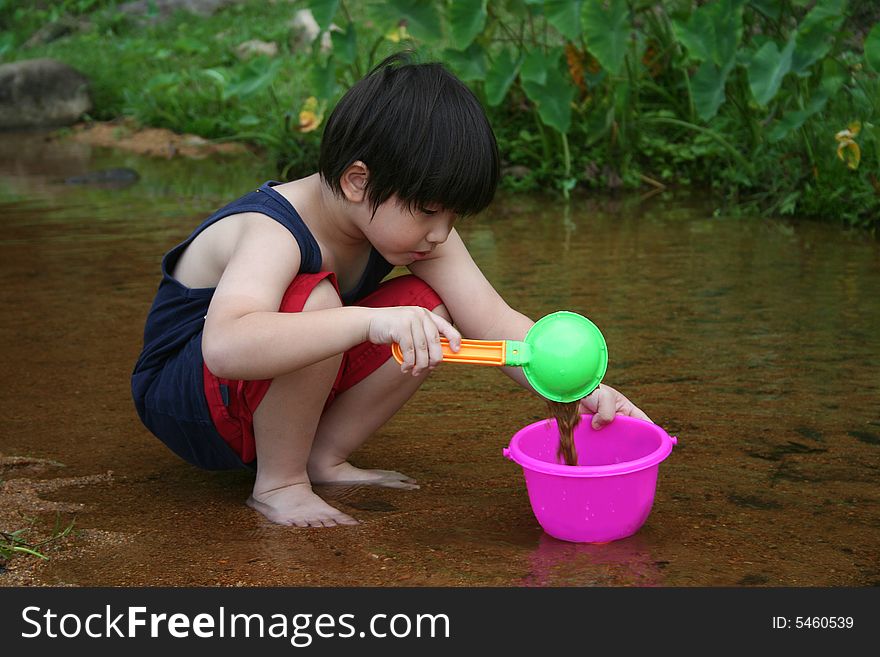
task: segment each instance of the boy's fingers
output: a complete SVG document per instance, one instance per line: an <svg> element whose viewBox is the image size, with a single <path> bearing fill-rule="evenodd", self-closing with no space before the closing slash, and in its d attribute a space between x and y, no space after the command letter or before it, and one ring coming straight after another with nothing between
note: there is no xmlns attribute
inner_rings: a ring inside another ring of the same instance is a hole
<svg viewBox="0 0 880 657"><path fill-rule="evenodd" d="M416 376L428 367L429 362L428 351L428 339L425 334L425 328L418 319L414 319L411 323L411 331L414 349L414 365L411 373Z"/></svg>
<svg viewBox="0 0 880 657"><path fill-rule="evenodd" d="M594 414L591 425L594 429L600 429L613 421L617 413L622 414L653 423L650 417L625 397L610 387L602 384L589 395L581 400L581 406L584 411Z"/></svg>
<svg viewBox="0 0 880 657"><path fill-rule="evenodd" d="M461 334L453 325L444 318L431 312L431 318L439 331L446 337L449 342L450 348L455 352L459 351L461 344Z"/></svg>
<svg viewBox="0 0 880 657"><path fill-rule="evenodd" d="M401 364L401 371L404 373L408 372L414 365L414 349L411 335L403 335L398 341L403 357L403 361Z"/></svg>
<svg viewBox="0 0 880 657"><path fill-rule="evenodd" d="M612 392L604 386L600 386L597 397L597 410L593 417L591 425L593 429L600 429L611 423L614 419L616 408L614 397Z"/></svg>
<svg viewBox="0 0 880 657"><path fill-rule="evenodd" d="M440 334L435 324L426 317L425 327L425 331L428 338L428 344L429 366L432 368L439 364L443 358L443 352L440 341Z"/></svg>
<svg viewBox="0 0 880 657"><path fill-rule="evenodd" d="M618 392L615 392L618 399L619 412L628 416L653 423L653 421L647 415L627 398Z"/></svg>

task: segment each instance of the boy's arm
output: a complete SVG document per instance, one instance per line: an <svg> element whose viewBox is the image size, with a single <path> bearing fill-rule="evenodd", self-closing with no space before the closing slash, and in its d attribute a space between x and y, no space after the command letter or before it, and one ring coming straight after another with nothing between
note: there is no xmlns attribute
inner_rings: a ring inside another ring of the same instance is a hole
<svg viewBox="0 0 880 657"><path fill-rule="evenodd" d="M428 283L442 298L455 323L465 337L480 339L523 340L534 322L526 316L511 308L494 289L476 265L458 234L453 229L446 242L437 248L431 258L412 263L410 270ZM623 414L649 421L649 417L618 391L602 383L594 392L581 400L581 410L594 414L592 425L597 429L611 422L616 414ZM534 391L526 379L520 367L502 367L503 371L526 389Z"/></svg>
<svg viewBox="0 0 880 657"><path fill-rule="evenodd" d="M534 323L530 318L510 307L485 277L474 261L457 232L453 229L444 243L437 247L431 257L412 263L408 268L432 287L442 299L456 326L464 337L476 339L493 340L505 339L521 341ZM526 389L532 390L520 367L502 367L505 373Z"/></svg>
<svg viewBox="0 0 880 657"><path fill-rule="evenodd" d="M202 350L206 365L217 376L234 379L254 379L271 378L322 360L347 349L365 338L368 322L366 315L353 308L330 309L312 313L286 314L278 312L284 294L301 262L299 247L291 234L277 222L267 217L256 215L248 219L232 247L230 256L208 308L202 340ZM319 341L313 336L323 336Z"/></svg>
<svg viewBox="0 0 880 657"><path fill-rule="evenodd" d="M402 369L416 373L442 360L438 339L441 332L455 344L460 338L459 333L441 317L417 307L384 308L334 307L298 313L278 313L284 293L300 267L301 255L296 241L286 229L272 219L257 215L247 222L231 248L231 253L208 309L202 340L202 350L206 365L218 377L234 379L271 379L331 357L367 340L376 343L399 342L408 358Z"/></svg>

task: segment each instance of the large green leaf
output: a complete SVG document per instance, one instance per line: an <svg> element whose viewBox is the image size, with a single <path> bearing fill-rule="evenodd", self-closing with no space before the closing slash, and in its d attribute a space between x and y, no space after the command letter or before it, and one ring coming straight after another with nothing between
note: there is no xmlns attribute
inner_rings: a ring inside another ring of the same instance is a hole
<svg viewBox="0 0 880 657"><path fill-rule="evenodd" d="M501 103L517 74L522 58L515 58L507 47L497 54L486 75L486 91L487 101L490 106L495 106Z"/></svg>
<svg viewBox="0 0 880 657"><path fill-rule="evenodd" d="M685 47L688 57L693 61L703 62L712 60L712 37L708 14L702 9L698 9L691 14L687 22L673 20L673 27L677 40Z"/></svg>
<svg viewBox="0 0 880 657"><path fill-rule="evenodd" d="M819 86L823 93L831 97L838 93L838 92L845 82L849 74L847 68L836 60L832 58L827 58L822 65L822 77Z"/></svg>
<svg viewBox="0 0 880 657"><path fill-rule="evenodd" d="M869 67L880 74L880 23L877 23L872 29L865 40L864 45L864 54Z"/></svg>
<svg viewBox="0 0 880 657"><path fill-rule="evenodd" d="M606 10L604 0L585 0L582 12L583 32L588 50L598 61L604 69L613 75L619 74L623 65L630 36L631 24L627 0L608 0L608 6Z"/></svg>
<svg viewBox="0 0 880 657"><path fill-rule="evenodd" d="M743 27L742 20L743 6L746 0L717 0L707 3L692 12L687 22L673 21L673 27L678 39L686 48L691 59L701 62L711 61L719 68L725 67L735 58L742 36Z"/></svg>
<svg viewBox="0 0 880 657"><path fill-rule="evenodd" d="M334 56L342 63L349 65L355 62L357 55L356 30L354 23L350 23L344 32L332 31L331 35L333 51Z"/></svg>
<svg viewBox="0 0 880 657"><path fill-rule="evenodd" d="M381 17L384 23L388 23L392 26L401 20L406 21L407 30L414 38L429 44L436 42L442 37L440 16L436 3L424 0L388 0L378 5L370 5L370 9L373 14Z"/></svg>
<svg viewBox="0 0 880 657"><path fill-rule="evenodd" d="M581 10L582 0L544 0L544 13L548 22L570 41L575 41L579 39L581 35Z"/></svg>
<svg viewBox="0 0 880 657"><path fill-rule="evenodd" d="M456 0L450 4L446 14L450 33L449 36L450 48L461 51L467 48L484 28L487 16L487 0Z"/></svg>
<svg viewBox="0 0 880 657"><path fill-rule="evenodd" d="M780 52L775 42L769 41L754 54L747 68L749 83L752 93L760 106L766 106L776 95L783 79L790 69L792 56L795 46L795 42L793 38Z"/></svg>
<svg viewBox="0 0 880 657"><path fill-rule="evenodd" d="M338 9L339 0L308 0L308 7L311 11L314 18L317 23L322 30L328 29Z"/></svg>
<svg viewBox="0 0 880 657"><path fill-rule="evenodd" d="M815 6L805 17L798 27L797 34L797 45L793 56L791 70L798 75L805 74L807 68L827 55L833 44L833 38L843 22L846 0L819 0Z"/></svg>
<svg viewBox="0 0 880 657"><path fill-rule="evenodd" d="M750 0L749 5L754 9L758 11L774 21L778 21L782 7L779 0Z"/></svg>
<svg viewBox="0 0 880 657"><path fill-rule="evenodd" d="M713 16L715 47L713 51L713 60L719 66L723 67L729 64L734 58L742 40L743 26L742 20L744 0L728 0L715 3L709 3L705 6L715 9Z"/></svg>
<svg viewBox="0 0 880 657"><path fill-rule="evenodd" d="M445 50L443 54L443 61L445 61L459 78L465 81L485 81L488 68L486 54L482 46L478 43L474 42L463 52L455 50Z"/></svg>
<svg viewBox="0 0 880 657"><path fill-rule="evenodd" d="M310 88L308 93L315 96L319 99L326 100L332 99L335 95L337 90L337 80L335 63L332 57L323 65L317 63L313 66L309 75Z"/></svg>
<svg viewBox="0 0 880 657"><path fill-rule="evenodd" d="M794 131L800 128L806 120L822 110L826 104L829 98L828 94L823 90L819 90L813 97L811 101L805 109L788 112L784 114L768 133L768 140L772 143L778 142Z"/></svg>
<svg viewBox="0 0 880 657"><path fill-rule="evenodd" d="M711 61L705 61L691 80L691 84L694 106L700 119L707 121L714 117L725 98L725 87L727 78L733 67L733 61L723 68L719 68Z"/></svg>
<svg viewBox="0 0 880 657"><path fill-rule="evenodd" d="M575 89L569 79L559 70L558 62L546 71L545 82L541 84L533 80L522 80L522 86L528 97L536 105L540 119L546 125L553 128L562 134L567 134L571 124L571 104L575 96Z"/></svg>
<svg viewBox="0 0 880 657"><path fill-rule="evenodd" d="M560 47L552 50L546 54L540 49L535 49L528 52L524 58L519 72L522 82L533 82L539 85L546 85L548 71L553 68L558 66L562 50Z"/></svg>
<svg viewBox="0 0 880 657"><path fill-rule="evenodd" d="M228 86L223 89L222 94L224 100L235 97L242 98L248 98L266 89L272 82L280 69L283 62L281 59L270 59L266 57L257 57L249 62L245 68L241 70L237 78Z"/></svg>
<svg viewBox="0 0 880 657"><path fill-rule="evenodd" d="M785 113L768 134L768 141L773 142L779 141L795 130L801 127L809 118L823 110L829 99L839 92L848 75L847 67L828 57L822 64L822 77L817 88L813 93L811 99L806 108Z"/></svg>

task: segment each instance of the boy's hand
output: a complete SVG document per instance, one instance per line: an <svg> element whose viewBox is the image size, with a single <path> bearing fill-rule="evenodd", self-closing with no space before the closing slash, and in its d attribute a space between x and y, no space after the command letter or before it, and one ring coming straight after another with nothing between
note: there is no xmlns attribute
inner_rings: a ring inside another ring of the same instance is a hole
<svg viewBox="0 0 880 657"><path fill-rule="evenodd" d="M652 422L648 416L623 395L613 388L600 383L600 386L589 395L580 400L581 410L593 414L592 423L592 428L598 430L612 422L616 414L621 414Z"/></svg>
<svg viewBox="0 0 880 657"><path fill-rule="evenodd" d="M374 344L399 343L404 359L400 369L404 373L411 372L416 377L427 369L431 370L442 361L442 351L440 341L441 334L448 338L452 351L458 351L460 347L461 335L446 319L419 306L402 306L400 307L376 308L370 320L367 339Z"/></svg>

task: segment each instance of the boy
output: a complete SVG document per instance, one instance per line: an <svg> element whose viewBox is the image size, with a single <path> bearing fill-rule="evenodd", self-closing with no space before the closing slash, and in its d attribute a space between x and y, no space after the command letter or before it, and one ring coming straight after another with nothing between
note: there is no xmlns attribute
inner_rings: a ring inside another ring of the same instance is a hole
<svg viewBox="0 0 880 657"><path fill-rule="evenodd" d="M142 422L175 452L194 465L211 469L257 467L253 492L247 503L273 522L304 527L357 524L356 520L323 501L312 490L311 483L362 483L416 489L415 481L395 471L357 469L346 461L349 455L401 408L442 358L439 339L443 334L457 351L462 333L472 338L521 340L534 322L509 307L483 276L452 226L458 217L478 213L491 202L499 177L499 159L494 135L475 95L439 64L413 64L399 54L389 58L348 91L329 117L322 140L318 173L286 184L267 183L215 213L162 259L162 280L146 322L144 348L132 375L133 396ZM611 422L616 412L648 418L622 395L604 385L581 402L598 426ZM412 274L379 284L395 265L407 266ZM400 366L390 356L390 343L399 342L406 358ZM519 368L504 368L509 376L529 389Z"/></svg>

